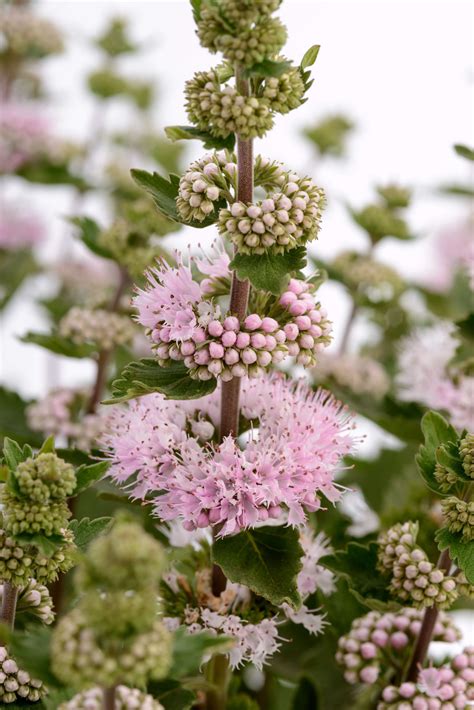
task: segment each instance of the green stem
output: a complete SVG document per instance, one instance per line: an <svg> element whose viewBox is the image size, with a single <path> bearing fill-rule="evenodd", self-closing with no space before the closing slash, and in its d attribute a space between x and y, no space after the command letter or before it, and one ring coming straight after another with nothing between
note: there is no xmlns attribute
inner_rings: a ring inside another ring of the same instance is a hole
<svg viewBox="0 0 474 710"><path fill-rule="evenodd" d="M230 677L228 661L226 656L222 655L214 655L208 663L206 669L206 679L211 687L207 690L206 705L206 710L224 710L227 706L227 694Z"/></svg>

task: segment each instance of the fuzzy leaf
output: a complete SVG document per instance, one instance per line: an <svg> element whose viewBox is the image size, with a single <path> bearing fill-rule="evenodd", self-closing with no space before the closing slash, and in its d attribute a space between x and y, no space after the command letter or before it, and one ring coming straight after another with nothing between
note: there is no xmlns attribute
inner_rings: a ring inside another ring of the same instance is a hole
<svg viewBox="0 0 474 710"><path fill-rule="evenodd" d="M458 156L462 157L470 161L474 161L474 149L462 144L455 144L454 149Z"/></svg>
<svg viewBox="0 0 474 710"><path fill-rule="evenodd" d="M252 591L276 605L286 602L296 607L301 603L296 583L297 575L301 568L301 558L303 554L297 531L289 527L276 527L268 526L241 532L236 535L218 539L212 546L213 559L221 568L230 581L248 586Z"/></svg>
<svg viewBox="0 0 474 710"><path fill-rule="evenodd" d="M38 266L35 260L33 252L30 249L24 248L10 251L4 250L0 250L0 282L1 286L0 297L0 311L2 311L9 303L23 283L27 278L36 274L39 270Z"/></svg>
<svg viewBox="0 0 474 710"><path fill-rule="evenodd" d="M399 608L398 604L390 601L390 597L387 587L387 581L376 569L378 545L372 541L367 547L359 543L349 542L346 549L321 558L321 564L335 572L347 580L350 592L354 595L358 602L372 609L383 611Z"/></svg>
<svg viewBox="0 0 474 710"><path fill-rule="evenodd" d="M25 411L30 402L22 399L17 393L0 386L0 446L3 446L2 441L6 438L14 439L17 443L22 444L29 443L35 448L41 445L42 437L38 432L34 432L30 430L27 422Z"/></svg>
<svg viewBox="0 0 474 710"><path fill-rule="evenodd" d="M76 216L67 219L70 223L78 227L79 231L78 235L84 244L95 254L104 258L114 259L113 254L108 250L99 244L99 237L101 230L98 224L91 218L84 216Z"/></svg>
<svg viewBox="0 0 474 710"><path fill-rule="evenodd" d="M165 132L167 136L171 141L186 140L202 140L204 149L217 150L227 150L232 151L235 145L235 134L231 133L225 138L215 137L210 133L192 126L178 125L165 127Z"/></svg>
<svg viewBox="0 0 474 710"><path fill-rule="evenodd" d="M172 665L168 675L173 678L181 678L187 676L192 676L198 673L201 666L204 654L220 652L228 648L233 644L232 640L224 636L214 636L206 632L202 632L191 635L187 633L185 628L179 628L175 634L174 639L173 656Z"/></svg>
<svg viewBox="0 0 474 710"><path fill-rule="evenodd" d="M268 59L265 59L261 62L253 65L246 69L244 73L246 77L258 76L263 77L278 77L287 72L292 66L291 61L276 61Z"/></svg>
<svg viewBox="0 0 474 710"><path fill-rule="evenodd" d="M288 282L290 275L294 272L298 272L306 266L306 251L304 247L298 247L285 253L276 255L265 254L259 255L237 254L230 264L230 268L235 270L239 279L244 280L248 279L256 289L267 291L279 296L284 289Z"/></svg>
<svg viewBox="0 0 474 710"><path fill-rule="evenodd" d="M77 495L88 488L104 476L110 464L106 461L102 461L87 465L80 465L76 472L77 485L73 495Z"/></svg>
<svg viewBox="0 0 474 710"><path fill-rule="evenodd" d="M44 442L38 452L38 454L49 453L55 453L54 438L54 436L50 435Z"/></svg>
<svg viewBox="0 0 474 710"><path fill-rule="evenodd" d="M438 530L435 537L440 551L449 549L451 558L464 573L469 583L474 585L474 540L467 542L463 542L461 534L451 533L446 526Z"/></svg>
<svg viewBox="0 0 474 710"><path fill-rule="evenodd" d="M14 536L14 539L24 544L33 545L40 549L43 554L47 557L51 557L56 551L60 547L65 543L64 539L62 535L57 534L48 536L38 533L29 533L25 532Z"/></svg>
<svg viewBox="0 0 474 710"><path fill-rule="evenodd" d="M18 464L26 460L30 455L31 448L21 448L17 442L6 437L4 441L3 452L3 456L10 471L15 472Z"/></svg>
<svg viewBox="0 0 474 710"><path fill-rule="evenodd" d="M437 482L434 473L436 462L436 453L439 448L446 444L457 442L457 432L438 412L430 411L423 416L421 423L421 428L426 442L421 446L416 457L416 462L420 473L428 487L439 495L443 495Z"/></svg>
<svg viewBox="0 0 474 710"><path fill-rule="evenodd" d="M215 390L217 383L215 378L206 381L196 380L191 378L188 370L183 363L174 361L168 367L161 367L155 359L146 358L136 362L129 363L122 372L120 378L112 382L112 397L103 403L112 404L155 392L159 392L170 399L195 399L211 393Z"/></svg>
<svg viewBox="0 0 474 710"><path fill-rule="evenodd" d="M113 519L109 517L102 517L91 520L86 517L79 520L72 520L69 524L69 528L72 532L74 536L74 540L76 545L80 550L84 551L92 540L99 535L107 531L111 526L113 522Z"/></svg>
<svg viewBox="0 0 474 710"><path fill-rule="evenodd" d="M41 333L29 332L20 338L21 342L32 344L42 347L56 354L68 357L81 359L91 357L97 350L96 346L92 344L75 344L70 340L55 333Z"/></svg>
<svg viewBox="0 0 474 710"><path fill-rule="evenodd" d="M313 45L306 51L301 61L300 66L302 70L303 70L310 66L314 65L320 50L320 45Z"/></svg>

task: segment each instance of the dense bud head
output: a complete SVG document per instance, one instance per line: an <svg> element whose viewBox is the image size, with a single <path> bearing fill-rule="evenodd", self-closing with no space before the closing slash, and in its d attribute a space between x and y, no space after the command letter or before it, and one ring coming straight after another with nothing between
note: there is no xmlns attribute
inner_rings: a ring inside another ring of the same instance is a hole
<svg viewBox="0 0 474 710"><path fill-rule="evenodd" d="M468 434L461 440L459 449L463 464L464 471L469 477L474 479L474 434Z"/></svg>
<svg viewBox="0 0 474 710"><path fill-rule="evenodd" d="M63 460L54 453L42 453L19 464L14 474L20 495L38 503L46 503L50 501L63 501L74 493L76 486L76 476L73 466Z"/></svg>
<svg viewBox="0 0 474 710"><path fill-rule="evenodd" d="M118 520L110 532L94 540L90 546L86 560L78 572L78 580L82 589L86 590L92 586L102 587L106 590L124 591L129 590L140 590L150 588L157 588L160 578L165 566L165 555L161 544L145 532L139 524L132 521Z"/></svg>
<svg viewBox="0 0 474 710"><path fill-rule="evenodd" d="M60 535L66 526L71 514L66 502L56 502L38 503L18 498L4 488L0 494L0 500L3 504L3 522L5 530L12 535L18 535L22 533L43 534L47 536Z"/></svg>
<svg viewBox="0 0 474 710"><path fill-rule="evenodd" d="M115 710L165 710L160 702L148 694L146 694L135 688L130 688L123 685L118 685L115 691ZM98 687L92 687L76 695L70 700L59 705L58 710L101 710L104 706L104 692L102 688Z"/></svg>
<svg viewBox="0 0 474 710"><path fill-rule="evenodd" d="M19 668L17 663L10 655L5 646L0 646L0 705L7 707L12 703L17 702L22 705L24 700L34 703L44 696L47 692L41 680L32 678L28 672Z"/></svg>
<svg viewBox="0 0 474 710"><path fill-rule="evenodd" d="M460 533L464 542L468 543L474 540L474 501L467 501L461 500L454 496L450 496L441 501L444 519L449 530L455 534Z"/></svg>
<svg viewBox="0 0 474 710"><path fill-rule="evenodd" d="M397 209L405 208L409 206L411 199L411 190L396 184L388 184L384 186L378 186L377 189L378 194L382 197L388 209L392 210Z"/></svg>

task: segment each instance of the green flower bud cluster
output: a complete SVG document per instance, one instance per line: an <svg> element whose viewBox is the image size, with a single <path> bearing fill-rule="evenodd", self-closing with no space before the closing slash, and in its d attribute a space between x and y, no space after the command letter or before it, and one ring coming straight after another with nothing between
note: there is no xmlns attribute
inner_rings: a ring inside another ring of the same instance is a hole
<svg viewBox="0 0 474 710"><path fill-rule="evenodd" d="M134 521L120 518L108 534L98 538L90 545L88 553L77 573L76 580L81 595L77 607L60 621L53 634L52 651L53 670L62 681L79 690L94 684L109 688L119 682L141 687L150 679L158 679L166 675L171 659L171 636L157 618L159 582L166 562L162 546Z"/></svg>
<svg viewBox="0 0 474 710"><path fill-rule="evenodd" d="M466 597L470 599L474 599L474 585L468 582L464 572L459 572L456 577L457 585L459 596Z"/></svg>
<svg viewBox="0 0 474 710"><path fill-rule="evenodd" d="M393 210L409 207L411 199L411 190L396 184L389 184L389 185L377 187L377 191L384 201L388 209Z"/></svg>
<svg viewBox="0 0 474 710"><path fill-rule="evenodd" d="M81 345L92 343L100 350L109 350L115 347L128 344L132 341L135 333L134 325L128 317L102 309L93 309L72 307L59 323L59 333L62 337L70 339L76 344Z"/></svg>
<svg viewBox="0 0 474 710"><path fill-rule="evenodd" d="M128 687L120 684L116 689L115 694L115 710L165 710L160 702L148 694L144 693L137 689ZM104 701L103 696L104 692L102 688L98 687L92 687L73 697L70 701L60 704L57 710L102 710Z"/></svg>
<svg viewBox="0 0 474 710"><path fill-rule="evenodd" d="M226 86L221 89L217 71L212 70L208 72L198 72L191 80L186 83L185 93L188 115L191 121L200 129L209 131L213 136L225 138L232 133L237 133L245 140L262 136L273 127L273 117L268 100L254 96L244 96L233 86Z"/></svg>
<svg viewBox="0 0 474 710"><path fill-rule="evenodd" d="M355 213L354 217L357 222L370 236L372 241L376 242L387 236L395 237L402 240L408 239L410 235L407 223L400 217L395 214L389 207L382 205L372 204Z"/></svg>
<svg viewBox="0 0 474 710"><path fill-rule="evenodd" d="M333 115L324 119L312 127L305 129L304 133L317 147L321 155L330 154L336 156L340 156L344 153L345 141L347 135L354 127L353 123L344 116L340 115Z"/></svg>
<svg viewBox="0 0 474 710"><path fill-rule="evenodd" d="M0 646L0 705L6 706L16 702L21 703L25 701L33 703L41 699L46 693L46 689L41 680L31 678L30 674L26 671L19 669L17 663L9 654L5 646Z"/></svg>
<svg viewBox="0 0 474 710"><path fill-rule="evenodd" d="M56 26L49 21L36 16L27 9L16 7L1 7L0 12L1 40L0 45L0 57L13 57L39 59L49 55L62 52L63 48L62 36Z"/></svg>
<svg viewBox="0 0 474 710"><path fill-rule="evenodd" d="M106 30L103 35L96 40L96 45L104 51L109 57L116 57L123 54L134 52L137 48L129 39L127 35L128 28L126 22L121 18L113 18L109 26Z"/></svg>
<svg viewBox="0 0 474 710"><path fill-rule="evenodd" d="M38 620L47 625L53 623L55 615L52 609L53 603L51 596L47 587L31 578L25 587L20 587L18 597L16 611L17 619L23 615ZM0 603L3 597L3 585L0 585Z"/></svg>
<svg viewBox="0 0 474 710"><path fill-rule="evenodd" d="M367 255L345 250L335 258L332 264L333 268L339 272L345 284L351 289L373 303L383 303L395 300L404 290L404 283L400 276L390 267L375 260Z"/></svg>
<svg viewBox="0 0 474 710"><path fill-rule="evenodd" d="M45 555L34 546L17 542L14 538L7 534L4 529L0 528L0 580L11 583L15 586L26 587L30 579L34 578L40 583L48 584L54 582L58 577L59 573L65 573L74 566L76 548L73 542L73 534L66 530L62 533L66 541L64 545L57 549L50 558Z"/></svg>
<svg viewBox="0 0 474 710"><path fill-rule="evenodd" d="M132 277L137 279L141 277L144 271L154 264L156 259L164 257L165 252L162 246L153 242L151 235L166 233L174 230L170 228L171 222L165 219L161 214L154 210L157 216L156 225L152 225L152 220L133 222L125 217L118 217L109 228L101 233L98 240L99 245L109 251L120 264L125 267Z"/></svg>
<svg viewBox="0 0 474 710"><path fill-rule="evenodd" d="M206 154L200 159L192 163L180 180L178 195L176 202L177 210L182 219L189 222L195 220L201 222L214 213L221 205L223 199L232 200L230 189L234 184L237 166L230 155L220 152L221 153Z"/></svg>
<svg viewBox="0 0 474 710"><path fill-rule="evenodd" d="M300 178L297 174L287 172L278 192L272 192L264 199L254 203L234 202L229 209L220 210L218 226L219 232L233 242L239 252L257 254L270 253L282 253L315 239L319 230L322 210L325 198L323 190L315 186L309 177Z"/></svg>
<svg viewBox="0 0 474 710"><path fill-rule="evenodd" d="M430 607L435 605L439 608L449 608L458 596L456 580L430 562L426 554L416 543L418 528L414 523L409 522L402 524L397 524L379 536L378 568L382 571L389 571L391 575L390 590L397 598L406 603L411 601L415 607L420 608Z"/></svg>
<svg viewBox="0 0 474 710"><path fill-rule="evenodd" d="M468 434L461 440L459 448L460 453L464 470L467 476L474 479L474 434Z"/></svg>
<svg viewBox="0 0 474 710"><path fill-rule="evenodd" d="M454 496L449 496L441 501L443 516L450 532L455 533L461 533L464 542L469 542L474 539L474 501L464 501Z"/></svg>
<svg viewBox="0 0 474 710"><path fill-rule="evenodd" d="M39 503L47 503L51 501L63 501L74 493L77 483L76 476L73 466L63 460L53 453L43 453L34 458L30 458L19 464L14 474L18 488L19 493L26 498Z"/></svg>
<svg viewBox="0 0 474 710"><path fill-rule="evenodd" d="M133 686L144 687L149 680L157 680L165 676L169 668L171 659L171 635L159 621L155 621L153 626L149 631L133 637L129 641L112 639L108 641L99 637L80 606L61 619L54 630L51 646L52 670L61 681L79 690L98 684L103 687L110 687L120 682ZM113 615L115 610L109 607L108 612Z"/></svg>
<svg viewBox="0 0 474 710"><path fill-rule="evenodd" d="M301 103L306 90L299 67L295 67L278 77L267 77L264 82L262 96L268 101L271 111L285 114L299 107Z"/></svg>
<svg viewBox="0 0 474 710"><path fill-rule="evenodd" d="M446 468L442 465L436 462L434 472L434 476L438 484L441 491L446 492L459 481L458 476L452 471Z"/></svg>
<svg viewBox="0 0 474 710"><path fill-rule="evenodd" d="M119 75L108 69L104 69L93 72L89 75L88 82L89 87L92 92L103 99L107 99L121 95L130 99L141 109L146 110L151 104L153 97L153 88L151 84L144 82L131 81Z"/></svg>
<svg viewBox="0 0 474 710"><path fill-rule="evenodd" d="M9 534L18 535L23 533L42 534L48 536L61 534L71 516L68 506L65 502L34 503L17 497L4 488L0 495L0 502L4 504L3 515L3 521L5 529Z"/></svg>
<svg viewBox="0 0 474 710"><path fill-rule="evenodd" d="M197 33L203 47L207 47L212 53L221 52L226 59L233 63L237 63L247 67L273 57L278 54L285 43L287 38L286 27L276 18L270 17L271 13L279 6L276 2L257 2L253 3L224 0L220 2L209 2L205 0L201 5L197 22Z"/></svg>

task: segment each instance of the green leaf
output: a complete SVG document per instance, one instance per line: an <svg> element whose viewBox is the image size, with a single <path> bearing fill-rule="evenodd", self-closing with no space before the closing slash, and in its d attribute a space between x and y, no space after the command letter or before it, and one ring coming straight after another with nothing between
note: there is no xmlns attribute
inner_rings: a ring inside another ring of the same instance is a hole
<svg viewBox="0 0 474 710"><path fill-rule="evenodd" d="M193 706L196 700L196 696L193 691L183 686L179 681L171 679L166 679L161 681L156 681L149 684L147 688L147 692L157 699L166 710L190 710Z"/></svg>
<svg viewBox="0 0 474 710"><path fill-rule="evenodd" d="M102 517L91 520L86 517L79 520L72 520L69 524L69 528L73 533L76 546L82 551L84 551L92 540L99 535L107 531L113 523L113 518L109 517Z"/></svg>
<svg viewBox="0 0 474 710"><path fill-rule="evenodd" d="M68 688L56 689L54 690L48 685L48 693L41 701L44 710L57 710L62 704L67 702L73 698L76 693L73 689ZM24 710L25 706L21 706Z"/></svg>
<svg viewBox="0 0 474 710"><path fill-rule="evenodd" d="M304 54L300 64L301 69L303 70L313 65L317 59L320 49L320 45L313 45Z"/></svg>
<svg viewBox="0 0 474 710"><path fill-rule="evenodd" d="M84 216L77 216L68 218L68 221L79 228L79 236L82 241L89 249L91 251L97 255L109 259L114 259L113 254L108 250L100 245L99 238L101 230L98 224L91 218Z"/></svg>
<svg viewBox="0 0 474 710"><path fill-rule="evenodd" d="M399 605L390 601L386 578L377 571L377 559L378 545L374 541L365 546L359 543L349 542L346 549L322 558L320 563L335 572L348 581L350 591L358 602L371 609L385 611L396 609Z"/></svg>
<svg viewBox="0 0 474 710"><path fill-rule="evenodd" d="M51 628L32 626L26 631L16 631L9 637L8 642L9 650L21 668L29 672L33 678L41 680L49 687L54 688L58 688L62 686L51 670L51 662L50 647L52 632Z"/></svg>
<svg viewBox="0 0 474 710"><path fill-rule="evenodd" d="M97 347L92 344L76 344L70 340L63 337L55 333L48 334L44 333L29 332L20 338L22 342L36 345L44 348L56 354L68 357L81 359L90 357L97 351Z"/></svg>
<svg viewBox="0 0 474 710"><path fill-rule="evenodd" d="M419 471L425 482L428 487L439 495L443 495L438 483L434 475L436 463L436 455L438 448L451 443L456 443L458 438L456 430L438 412L432 411L428 411L423 417L421 421L421 428L426 442L421 446L416 457L416 462Z"/></svg>
<svg viewBox="0 0 474 710"><path fill-rule="evenodd" d="M39 268L35 260L33 252L28 248L9 251L0 249L0 312L6 307L27 278L38 273Z"/></svg>
<svg viewBox="0 0 474 710"><path fill-rule="evenodd" d="M104 476L110 464L108 461L101 461L96 463L88 465L80 465L76 472L77 485L73 495L75 496L84 491Z"/></svg>
<svg viewBox="0 0 474 710"><path fill-rule="evenodd" d="M178 125L165 127L166 136L172 141L185 140L202 140L205 149L226 150L232 151L235 145L235 134L231 133L225 138L215 137L210 133L192 126Z"/></svg>
<svg viewBox="0 0 474 710"><path fill-rule="evenodd" d="M436 532L436 539L440 551L449 549L451 559L464 573L468 582L474 586L474 540L467 542L463 542L461 535L449 531L447 527L443 527Z"/></svg>
<svg viewBox="0 0 474 710"><path fill-rule="evenodd" d="M185 628L179 628L174 635L173 660L169 674L172 678L179 678L196 675L199 671L202 664L203 656L209 654L219 653L227 649L232 645L233 641L227 637L221 636L214 636L206 632L202 632L195 634L188 634Z"/></svg>
<svg viewBox="0 0 474 710"><path fill-rule="evenodd" d="M11 472L15 472L18 465L29 457L29 453L22 449L17 442L6 437L4 441L3 452L3 456L7 465Z"/></svg>
<svg viewBox="0 0 474 710"><path fill-rule="evenodd" d="M189 376L189 371L182 362L172 361L168 367L161 367L155 359L147 358L134 362L127 365L122 372L120 378L112 382L112 397L103 403L112 404L155 392L159 392L170 399L195 399L210 394L216 389L217 382L215 378L205 381L193 379Z"/></svg>
<svg viewBox="0 0 474 710"><path fill-rule="evenodd" d="M303 551L300 545L298 532L290 527L278 527L268 526L241 532L237 535L221 538L215 541L212 547L213 561L218 564L230 581L248 586L252 591L277 605L287 602L296 608L301 602L297 588L296 579L301 567L301 559Z"/></svg>
<svg viewBox="0 0 474 710"><path fill-rule="evenodd" d="M58 534L48 536L38 533L29 533L25 532L13 536L14 539L24 544L33 545L40 549L43 554L47 557L51 557L58 549L64 545L65 541L63 536Z"/></svg>
<svg viewBox="0 0 474 710"><path fill-rule="evenodd" d="M474 149L462 144L455 144L454 149L458 156L462 157L470 161L474 161Z"/></svg>
<svg viewBox="0 0 474 710"><path fill-rule="evenodd" d="M44 442L38 452L38 454L49 453L55 453L54 438L54 436L50 435Z"/></svg>
<svg viewBox="0 0 474 710"><path fill-rule="evenodd" d="M291 274L304 268L306 264L306 249L301 246L284 253L275 255L265 254L259 255L237 254L230 264L230 268L235 270L239 279L244 280L248 279L256 289L268 291L279 296L287 284Z"/></svg>
<svg viewBox="0 0 474 710"><path fill-rule="evenodd" d="M149 193L160 210L173 221L197 228L203 228L215 223L218 218L218 208L225 206L224 201L216 203L216 208L214 212L201 222L195 220L188 222L183 221L177 211L176 204L176 199L178 195L179 183L179 177L175 175L171 174L168 181L157 173L151 173L141 170L131 169L131 176L138 185Z"/></svg>
<svg viewBox="0 0 474 710"><path fill-rule="evenodd" d="M445 194L452 195L460 197L466 197L470 198L474 197L474 187L467 184L446 184L439 187L440 192Z"/></svg>
<svg viewBox="0 0 474 710"><path fill-rule="evenodd" d="M318 710L319 706L317 691L313 683L309 678L303 677L300 681L292 703L292 710Z"/></svg>
<svg viewBox="0 0 474 710"><path fill-rule="evenodd" d="M264 59L264 60L249 67L245 70L244 75L249 78L253 76L268 77L278 77L287 72L293 67L290 61L276 61L268 59Z"/></svg>
<svg viewBox="0 0 474 710"><path fill-rule="evenodd" d="M40 433L31 431L28 425L25 411L30 402L22 399L17 393L7 389L4 387L0 387L0 446L3 446L2 441L6 438L14 439L17 443L22 444L28 443L36 448L40 446L42 441L42 437Z"/></svg>

